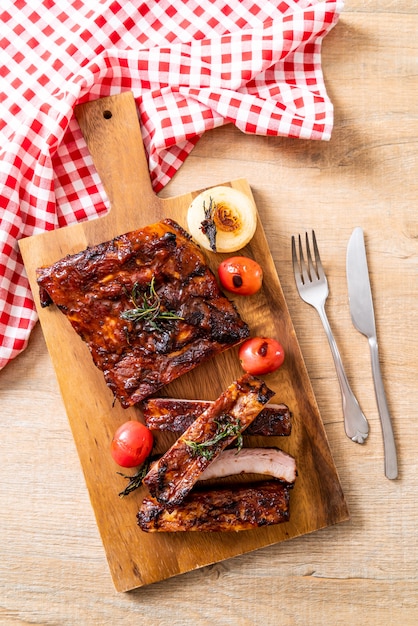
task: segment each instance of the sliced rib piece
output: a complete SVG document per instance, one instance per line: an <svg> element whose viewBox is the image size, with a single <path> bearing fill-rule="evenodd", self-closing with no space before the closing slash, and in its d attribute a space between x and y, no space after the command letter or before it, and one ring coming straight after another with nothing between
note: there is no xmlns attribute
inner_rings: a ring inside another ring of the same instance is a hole
<svg viewBox="0 0 418 626"><path fill-rule="evenodd" d="M247 374L230 385L212 405L197 418L172 446L151 468L144 480L152 496L166 506L173 506L180 503L191 489L207 466L219 455L222 450L232 443L255 418L274 393L262 381Z"/></svg>
<svg viewBox="0 0 418 626"><path fill-rule="evenodd" d="M234 306L223 294L201 251L191 240L190 236L174 221L166 219L61 259L49 267L38 268L37 275L42 306L55 303L66 316L76 331L88 345L95 365L103 371L107 384L124 407L131 406L220 352L240 342L248 336L249 330Z"/></svg>
<svg viewBox="0 0 418 626"><path fill-rule="evenodd" d="M297 474L296 463L294 457L277 448L245 448L238 452L234 449L224 450L213 463L208 466L201 476L199 480L205 480L222 478L228 476L247 473L260 474L268 475L288 484L293 484L296 479Z"/></svg>
<svg viewBox="0 0 418 626"><path fill-rule="evenodd" d="M213 404L211 401L165 398L151 398L144 400L142 406L143 416L148 427L153 430L164 430L181 433L189 427L197 417ZM267 404L252 423L247 427L245 434L250 435L273 436L290 436L292 423L290 409L284 404Z"/></svg>
<svg viewBox="0 0 418 626"><path fill-rule="evenodd" d="M183 503L170 510L166 509L153 498L144 498L137 516L138 524L143 531L150 532L205 531L210 532L241 531L276 524L288 521L290 516L289 505L289 488L281 483L272 481L267 481L256 485L248 486L243 485L206 490L196 490L189 494Z"/></svg>

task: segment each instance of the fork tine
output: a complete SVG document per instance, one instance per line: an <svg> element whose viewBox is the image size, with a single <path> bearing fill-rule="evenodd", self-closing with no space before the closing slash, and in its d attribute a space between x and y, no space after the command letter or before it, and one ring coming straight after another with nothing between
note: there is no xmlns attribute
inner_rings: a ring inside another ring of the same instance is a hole
<svg viewBox="0 0 418 626"><path fill-rule="evenodd" d="M309 283L311 279L309 270L304 257L301 237L299 234L299 252L301 272L302 276L303 284ZM307 250L308 264L309 262L310 252L309 247L309 243L306 235Z"/></svg>
<svg viewBox="0 0 418 626"><path fill-rule="evenodd" d="M309 271L310 277L312 281L315 276L319 278L318 274L317 269L313 261L309 239L308 232L305 233L306 247L307 255ZM317 251L319 256L319 254L314 231L312 231L313 245L314 247L315 261L317 257Z"/></svg>
<svg viewBox="0 0 418 626"><path fill-rule="evenodd" d="M297 261L296 248L295 237L293 234L291 238L292 248L292 259L293 265L294 267L298 265Z"/></svg>
<svg viewBox="0 0 418 626"><path fill-rule="evenodd" d="M295 236L292 235L291 241L292 245L292 261L295 280L298 288L301 283L301 277L300 266L297 255L296 248L296 243Z"/></svg>
<svg viewBox="0 0 418 626"><path fill-rule="evenodd" d="M316 271L319 278L321 278L325 277L325 273L322 264L321 260L317 243L316 236L314 230L312 230L312 236L314 252L316 267Z"/></svg>

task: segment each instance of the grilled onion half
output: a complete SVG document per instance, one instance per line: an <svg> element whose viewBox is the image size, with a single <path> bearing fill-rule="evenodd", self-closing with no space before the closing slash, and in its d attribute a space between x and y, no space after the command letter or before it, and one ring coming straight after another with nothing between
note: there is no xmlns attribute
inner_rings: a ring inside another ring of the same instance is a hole
<svg viewBox="0 0 418 626"><path fill-rule="evenodd" d="M253 201L245 194L233 188L226 186L218 186L206 190L201 193L193 200L188 209L187 217L188 229L194 240L203 248L214 252L227 253L239 250L249 243L254 235L257 224L257 212Z"/></svg>

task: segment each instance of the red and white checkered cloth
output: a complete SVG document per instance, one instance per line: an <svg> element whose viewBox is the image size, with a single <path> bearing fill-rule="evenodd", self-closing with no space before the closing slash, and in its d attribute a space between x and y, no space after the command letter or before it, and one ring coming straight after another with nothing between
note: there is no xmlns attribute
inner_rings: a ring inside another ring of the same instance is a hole
<svg viewBox="0 0 418 626"><path fill-rule="evenodd" d="M321 65L321 40L337 22L344 0L146 0L95 0L2 0L0 8L0 369L24 348L37 318L17 243L18 239L103 214L109 204L72 111L77 103L132 90L139 110L144 143L149 159L150 176L156 193L172 178L205 130L231 122L246 133L298 137L308 139L329 139L333 122L333 108L325 89Z"/></svg>

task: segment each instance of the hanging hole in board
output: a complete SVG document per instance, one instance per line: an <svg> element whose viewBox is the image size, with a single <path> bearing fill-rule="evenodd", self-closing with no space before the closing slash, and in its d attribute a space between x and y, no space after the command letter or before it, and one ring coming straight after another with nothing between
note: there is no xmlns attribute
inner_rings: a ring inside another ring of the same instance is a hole
<svg viewBox="0 0 418 626"><path fill-rule="evenodd" d="M103 110L103 115L104 119L111 119L112 117L112 112L109 110L105 110L104 112Z"/></svg>

